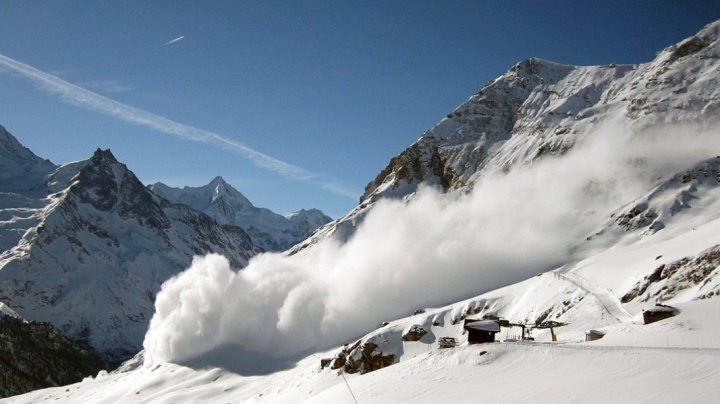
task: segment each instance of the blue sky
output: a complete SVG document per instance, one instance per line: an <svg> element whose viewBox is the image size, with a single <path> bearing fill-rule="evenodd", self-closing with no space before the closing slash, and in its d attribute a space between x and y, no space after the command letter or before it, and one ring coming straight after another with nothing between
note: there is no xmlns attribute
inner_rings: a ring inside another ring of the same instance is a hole
<svg viewBox="0 0 720 404"><path fill-rule="evenodd" d="M720 17L720 1L606 1L600 2L480 1L209 1L0 1L0 55L4 56L0 74L0 123L37 154L58 164L88 158L97 147L108 148L146 183L161 181L173 186L201 186L220 174L257 205L283 213L316 206L336 218L353 207L366 184L397 154L488 81L502 74L518 61L534 56L568 64L640 63L651 60L657 51L698 31L704 25ZM23 74L6 65L18 61ZM91 98L78 106L78 93ZM153 125L137 125L137 119L153 121ZM98 107L96 96L107 105Z"/></svg>

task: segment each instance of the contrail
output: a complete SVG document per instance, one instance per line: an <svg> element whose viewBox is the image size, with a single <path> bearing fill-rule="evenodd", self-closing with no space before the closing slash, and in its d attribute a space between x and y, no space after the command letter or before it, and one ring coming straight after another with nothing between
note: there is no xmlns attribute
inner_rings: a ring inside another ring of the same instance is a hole
<svg viewBox="0 0 720 404"><path fill-rule="evenodd" d="M344 184L332 179L278 159L248 147L241 143L223 136L219 134L176 122L167 118L122 103L93 92L6 56L0 54L0 65L12 70L29 79L46 92L58 96L64 102L104 114L133 124L150 128L163 133L176 136L185 139L213 145L219 148L236 152L256 166L276 173L287 178L312 183L331 193L355 199L358 193L348 189Z"/></svg>
<svg viewBox="0 0 720 404"><path fill-rule="evenodd" d="M163 46L169 45L177 42L185 38L185 37L186 36L182 35L165 43Z"/></svg>

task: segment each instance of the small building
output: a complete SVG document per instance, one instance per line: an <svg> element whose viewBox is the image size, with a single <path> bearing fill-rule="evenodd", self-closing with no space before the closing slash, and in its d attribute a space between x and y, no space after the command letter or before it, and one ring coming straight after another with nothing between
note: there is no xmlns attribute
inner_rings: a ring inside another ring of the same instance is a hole
<svg viewBox="0 0 720 404"><path fill-rule="evenodd" d="M679 312L679 310L673 307L661 304L657 304L653 307L648 309L643 309L642 313L643 315L644 324L650 324L677 315Z"/></svg>
<svg viewBox="0 0 720 404"><path fill-rule="evenodd" d="M605 333L602 332L597 330L590 330L586 332L585 336L585 340L586 342L598 340L604 337Z"/></svg>
<svg viewBox="0 0 720 404"><path fill-rule="evenodd" d="M500 332L500 325L499 321L493 320L465 319L464 322L464 330L466 330L468 334L468 343L471 344L493 342L495 341L495 334Z"/></svg>

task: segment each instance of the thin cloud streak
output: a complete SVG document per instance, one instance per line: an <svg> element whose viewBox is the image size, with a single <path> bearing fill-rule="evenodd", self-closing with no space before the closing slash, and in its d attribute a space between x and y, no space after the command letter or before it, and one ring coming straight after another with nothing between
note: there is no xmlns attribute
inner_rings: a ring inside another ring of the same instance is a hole
<svg viewBox="0 0 720 404"><path fill-rule="evenodd" d="M182 35L165 43L163 46L166 46L180 41L184 39L185 37L186 36Z"/></svg>
<svg viewBox="0 0 720 404"><path fill-rule="evenodd" d="M97 91L107 92L114 93L121 93L130 91L132 88L118 81L112 80L96 80L92 81L88 81L78 84L85 87L91 88Z"/></svg>
<svg viewBox="0 0 720 404"><path fill-rule="evenodd" d="M0 65L10 69L31 80L42 89L61 98L64 102L89 109L131 123L149 128L185 139L209 144L225 150L236 152L256 166L279 174L290 179L308 182L319 186L325 190L338 195L356 199L358 194L346 188L343 184L313 172L270 156L246 146L240 142L230 139L216 133L179 123L164 117L119 102L68 82L50 74L8 57L0 54Z"/></svg>

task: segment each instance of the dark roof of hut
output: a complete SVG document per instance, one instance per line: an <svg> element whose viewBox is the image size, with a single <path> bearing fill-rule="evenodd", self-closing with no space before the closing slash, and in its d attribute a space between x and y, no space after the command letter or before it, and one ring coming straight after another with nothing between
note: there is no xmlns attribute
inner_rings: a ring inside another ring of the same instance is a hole
<svg viewBox="0 0 720 404"><path fill-rule="evenodd" d="M666 312L676 314L680 311L676 308L671 306L660 304L656 304L655 306L645 309L643 309L643 312L658 313Z"/></svg>
<svg viewBox="0 0 720 404"><path fill-rule="evenodd" d="M495 332L500 332L500 325L498 321L492 320L480 320L478 321L469 322L464 325L464 329L469 329L482 331Z"/></svg>

